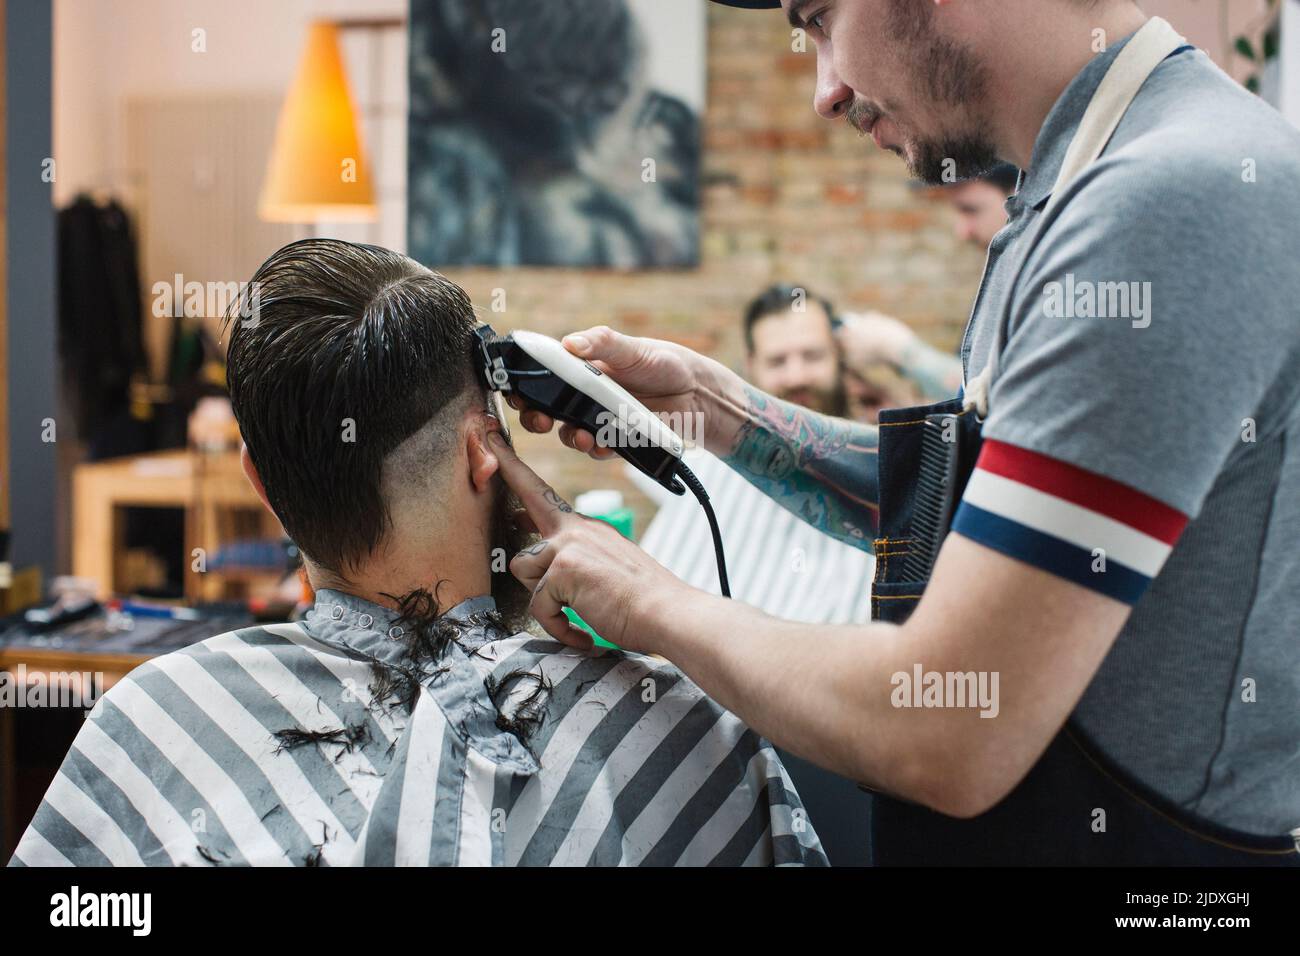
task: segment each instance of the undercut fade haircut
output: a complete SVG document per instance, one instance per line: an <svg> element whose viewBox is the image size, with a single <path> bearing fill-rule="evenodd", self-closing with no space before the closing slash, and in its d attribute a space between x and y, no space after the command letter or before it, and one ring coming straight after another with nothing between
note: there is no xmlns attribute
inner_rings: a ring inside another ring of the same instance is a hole
<svg viewBox="0 0 1300 956"><path fill-rule="evenodd" d="M226 315L225 328L229 331L228 382L234 413L273 510L304 555L320 566L342 576L376 551L392 521L381 487L386 456L438 415L464 408L469 401L486 402L486 391L474 367L476 318L469 298L459 286L407 257L382 248L329 239L308 239L286 245L262 264ZM455 436L455 421L449 421L437 445L446 452Z"/></svg>
<svg viewBox="0 0 1300 956"><path fill-rule="evenodd" d="M752 353L754 349L754 326L762 319L772 316L791 314L798 295L802 291L802 301L821 305L830 321L834 323L836 314L832 303L827 299L813 293L807 286L783 283L770 286L757 295L746 307L743 318L744 341L748 352Z"/></svg>

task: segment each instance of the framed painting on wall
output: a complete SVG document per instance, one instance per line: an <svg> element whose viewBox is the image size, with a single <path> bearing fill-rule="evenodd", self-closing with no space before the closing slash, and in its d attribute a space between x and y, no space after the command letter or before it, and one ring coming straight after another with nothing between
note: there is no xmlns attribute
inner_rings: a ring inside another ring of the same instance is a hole
<svg viewBox="0 0 1300 956"><path fill-rule="evenodd" d="M408 250L413 257L430 266L554 266L625 269L689 267L698 263L698 197L700 118L704 97L704 0L410 0L408 155Z"/></svg>

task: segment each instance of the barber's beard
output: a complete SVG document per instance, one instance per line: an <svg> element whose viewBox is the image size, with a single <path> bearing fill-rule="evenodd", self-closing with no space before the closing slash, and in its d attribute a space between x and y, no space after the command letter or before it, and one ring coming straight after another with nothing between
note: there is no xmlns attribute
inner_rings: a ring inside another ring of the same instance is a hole
<svg viewBox="0 0 1300 956"><path fill-rule="evenodd" d="M525 630L532 620L529 610L532 593L509 572L508 564L515 555L540 537L536 534L520 529L513 520L514 515L523 511L522 505L516 495L503 484L494 504L491 527L491 594L508 631L514 633Z"/></svg>
<svg viewBox="0 0 1300 956"><path fill-rule="evenodd" d="M931 186L972 179L988 171L999 163L996 147L984 132L989 126L984 120L989 84L988 72L971 48L952 39L936 35L932 22L933 6L914 0L892 0L885 30L905 51L906 61L914 66L914 96L957 116L958 125L930 137L911 137L899 151L913 177ZM849 111L849 122L860 129L869 128L872 112L855 101Z"/></svg>
<svg viewBox="0 0 1300 956"><path fill-rule="evenodd" d="M968 180L989 171L998 165L1000 161L992 144L977 136L913 142L906 158L911 176L928 185L943 185Z"/></svg>

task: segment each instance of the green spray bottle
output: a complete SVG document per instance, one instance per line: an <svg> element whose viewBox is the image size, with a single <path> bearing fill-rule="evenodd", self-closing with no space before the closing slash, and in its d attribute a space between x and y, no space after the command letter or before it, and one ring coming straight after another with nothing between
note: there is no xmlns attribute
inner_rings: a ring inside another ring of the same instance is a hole
<svg viewBox="0 0 1300 956"><path fill-rule="evenodd" d="M621 492L610 489L597 489L577 495L574 504L575 510L580 513L609 523L625 537L632 541L634 537L634 511L625 505ZM618 647L603 639L570 608L565 607L564 612L571 622L591 635L599 647Z"/></svg>

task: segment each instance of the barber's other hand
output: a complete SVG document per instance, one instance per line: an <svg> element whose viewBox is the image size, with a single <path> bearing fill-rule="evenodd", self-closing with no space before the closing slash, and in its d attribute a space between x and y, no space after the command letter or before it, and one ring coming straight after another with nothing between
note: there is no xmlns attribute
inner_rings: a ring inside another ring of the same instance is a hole
<svg viewBox="0 0 1300 956"><path fill-rule="evenodd" d="M909 327L899 320L875 311L861 313L849 313L840 315L841 325L836 334L844 355L844 364L852 371L859 372L873 365L884 363L899 367L906 348L917 337Z"/></svg>
<svg viewBox="0 0 1300 956"><path fill-rule="evenodd" d="M723 366L679 344L661 340L625 335L603 325L564 336L562 343L570 352L588 361L624 388L651 411L685 417L702 411L699 398L700 390L709 386ZM561 423L558 434L563 443L596 459L612 458L617 453L611 448L598 447L592 433ZM535 410L530 410L513 395L507 393L507 402L519 412L522 426L535 433L548 433L556 423L550 416ZM702 443L704 438L697 429L696 440Z"/></svg>
<svg viewBox="0 0 1300 956"><path fill-rule="evenodd" d="M687 586L606 522L578 514L493 431L489 435L492 451L497 455L501 477L519 498L541 539L512 558L508 570L534 594L528 609L549 635L566 644L585 649L592 646L590 635L570 623L562 609L567 606L576 611L601 637L627 650L654 653L647 641L646 615L666 613L673 603L668 594Z"/></svg>

